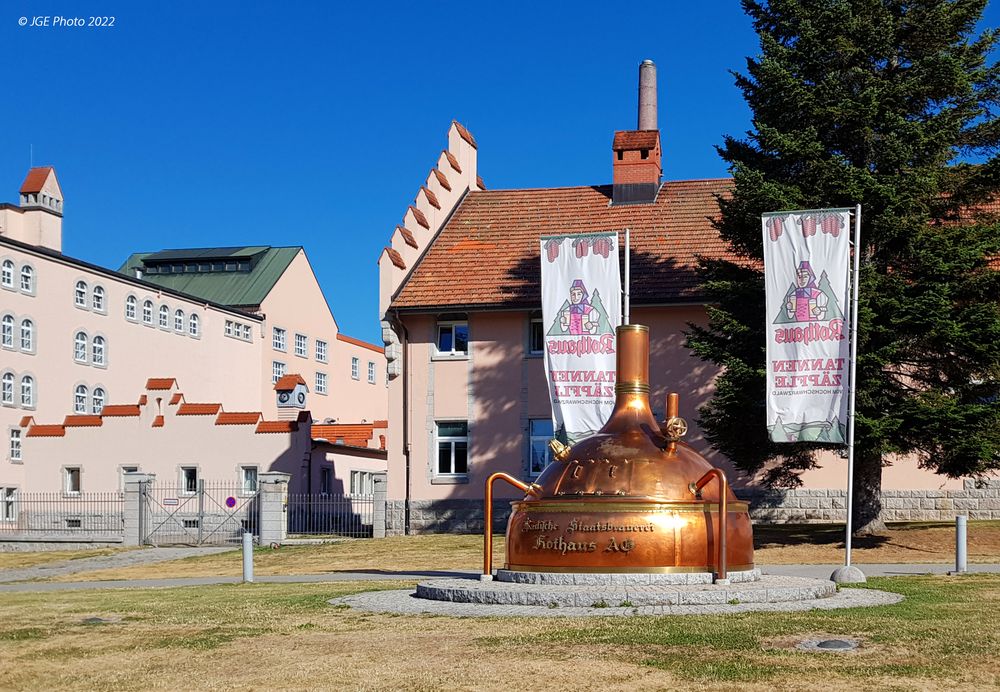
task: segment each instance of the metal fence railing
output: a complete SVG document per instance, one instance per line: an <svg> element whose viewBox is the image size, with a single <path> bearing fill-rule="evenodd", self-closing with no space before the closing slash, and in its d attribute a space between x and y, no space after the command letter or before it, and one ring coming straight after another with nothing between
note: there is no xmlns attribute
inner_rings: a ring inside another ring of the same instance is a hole
<svg viewBox="0 0 1000 692"><path fill-rule="evenodd" d="M17 492L0 496L0 536L19 534L39 535L44 534L102 536L122 536L124 532L124 495L118 492L63 493L53 492Z"/></svg>
<svg viewBox="0 0 1000 692"><path fill-rule="evenodd" d="M184 544L191 545L225 545L239 542L244 531L258 535L259 505L257 487L235 486L231 483L198 480L190 486L170 486L147 482L142 485L140 527L143 542L152 545Z"/></svg>
<svg viewBox="0 0 1000 692"><path fill-rule="evenodd" d="M324 535L354 537L371 537L373 532L374 502L374 495L327 495L289 494L287 508L288 533L300 535Z"/></svg>

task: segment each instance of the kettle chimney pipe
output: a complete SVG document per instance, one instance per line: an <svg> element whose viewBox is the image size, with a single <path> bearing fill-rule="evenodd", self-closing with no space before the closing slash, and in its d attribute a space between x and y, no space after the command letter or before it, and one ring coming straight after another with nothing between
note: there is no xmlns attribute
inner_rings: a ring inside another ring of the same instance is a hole
<svg viewBox="0 0 1000 692"><path fill-rule="evenodd" d="M656 66L652 60L646 59L640 64L639 72L638 126L637 130L658 130L657 117L657 99Z"/></svg>

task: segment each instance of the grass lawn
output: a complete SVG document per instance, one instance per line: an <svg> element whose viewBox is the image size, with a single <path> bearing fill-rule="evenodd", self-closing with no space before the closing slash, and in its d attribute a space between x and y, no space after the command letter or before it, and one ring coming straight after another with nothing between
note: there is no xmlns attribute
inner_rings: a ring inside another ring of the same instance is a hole
<svg viewBox="0 0 1000 692"><path fill-rule="evenodd" d="M672 688L775 690L988 688L1000 685L1000 632L988 614L1000 609L1000 575L971 575L962 577L913 577L870 580L872 586L906 594L904 603L884 607L796 613L754 613L728 616L612 618L461 618L368 614L327 605L328 598L366 589L404 587L402 582L315 584L261 584L165 589L69 592L56 594L3 594L0 603L0 689L288 689L321 688L376 689L655 689ZM820 635L858 637L864 646L852 653L805 653L790 647L799 640ZM86 617L117 620L109 624L83 624Z"/></svg>
<svg viewBox="0 0 1000 692"><path fill-rule="evenodd" d="M30 552L0 552L0 570L26 568L59 561L95 557L121 552L131 548L94 548L92 549Z"/></svg>
<svg viewBox="0 0 1000 692"><path fill-rule="evenodd" d="M372 540L349 540L328 544L284 547L278 550L259 548L255 556L255 573L261 575L304 574L344 571L373 570L392 571L480 569L482 565L482 537L471 535L426 535ZM894 525L885 536L854 540L854 561L858 563L948 563L954 561L954 526L946 524L913 523ZM843 527L838 525L755 526L756 564L840 564L843 559ZM57 581L97 580L216 576L237 576L241 574L241 561L236 553L222 553L154 564L103 570L56 577ZM1000 520L969 523L969 558L971 562L1000 562ZM502 566L504 558L503 536L496 536L494 543L494 565Z"/></svg>

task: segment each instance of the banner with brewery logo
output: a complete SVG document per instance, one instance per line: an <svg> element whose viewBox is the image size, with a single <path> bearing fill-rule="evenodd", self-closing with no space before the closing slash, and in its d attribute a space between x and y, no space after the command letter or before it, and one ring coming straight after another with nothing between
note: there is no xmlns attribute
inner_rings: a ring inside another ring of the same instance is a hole
<svg viewBox="0 0 1000 692"><path fill-rule="evenodd" d="M766 300L767 428L773 442L808 442L845 443L846 437L849 361L849 331L845 316L848 297L850 209L827 209L771 213L762 215Z"/></svg>
<svg viewBox="0 0 1000 692"><path fill-rule="evenodd" d="M617 232L580 235L547 236L540 239L544 352L555 436L571 444L599 430L610 415L615 400L616 344L615 330L621 320L621 284Z"/></svg>

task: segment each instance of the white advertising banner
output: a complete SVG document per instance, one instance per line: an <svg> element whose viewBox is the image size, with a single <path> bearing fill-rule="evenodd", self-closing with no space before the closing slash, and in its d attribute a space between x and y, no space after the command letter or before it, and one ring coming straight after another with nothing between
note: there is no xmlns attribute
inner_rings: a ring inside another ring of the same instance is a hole
<svg viewBox="0 0 1000 692"><path fill-rule="evenodd" d="M621 283L617 232L581 235L548 236L540 238L543 324L545 364L552 407L555 436L571 444L599 430L610 415L615 401L616 345L615 329L621 322Z"/></svg>
<svg viewBox="0 0 1000 692"><path fill-rule="evenodd" d="M845 443L849 368L849 329L845 319L848 297L850 209L827 209L766 214L762 216L766 297L767 423L771 440L775 442L806 442Z"/></svg>

